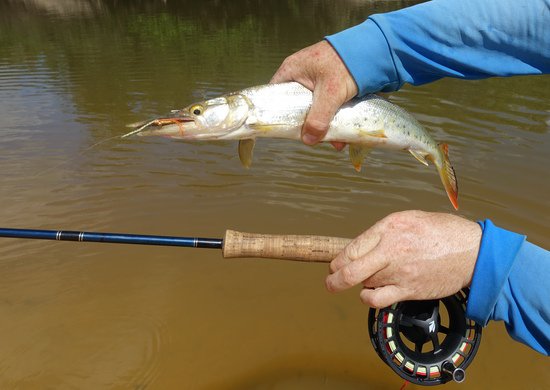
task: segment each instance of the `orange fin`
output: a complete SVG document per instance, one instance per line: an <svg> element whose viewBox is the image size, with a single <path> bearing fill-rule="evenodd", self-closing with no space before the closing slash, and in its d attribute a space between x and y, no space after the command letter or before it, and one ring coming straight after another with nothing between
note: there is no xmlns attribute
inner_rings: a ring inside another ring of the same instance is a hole
<svg viewBox="0 0 550 390"><path fill-rule="evenodd" d="M412 149L409 148L408 151L421 163L427 166L429 165L426 159L426 157L427 153L420 151L419 151Z"/></svg>
<svg viewBox="0 0 550 390"><path fill-rule="evenodd" d="M252 164L253 155L253 151L255 144L255 139L251 138L252 139L241 139L239 142L238 151L240 160L243 166L248 169Z"/></svg>
<svg viewBox="0 0 550 390"><path fill-rule="evenodd" d="M361 166L367 153L369 152L371 148L358 144L349 144L349 153L350 159L356 171L359 172L361 171Z"/></svg>
<svg viewBox="0 0 550 390"><path fill-rule="evenodd" d="M442 182L449 198L455 210L458 210L458 185L455 172L450 162L448 155L448 145L444 143L438 145L441 153L441 162L439 159L435 159L435 163Z"/></svg>

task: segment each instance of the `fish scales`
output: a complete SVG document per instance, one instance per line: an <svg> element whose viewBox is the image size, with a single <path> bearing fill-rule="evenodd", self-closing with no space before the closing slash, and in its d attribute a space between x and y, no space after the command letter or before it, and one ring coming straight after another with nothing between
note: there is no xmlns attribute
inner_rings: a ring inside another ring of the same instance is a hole
<svg viewBox="0 0 550 390"><path fill-rule="evenodd" d="M129 134L137 133L142 136L157 135L190 141L207 140L239 140L239 156L244 166L250 167L256 137L264 137L300 140L302 127L313 98L312 92L297 82L286 83L257 86L193 104L181 110L175 111L172 117L155 119ZM361 98L356 98L344 104L336 113L323 140L325 142L343 142L349 144L350 158L355 169L359 171L364 158L372 148L377 147L408 151L420 162L427 166L430 161L435 165L448 196L454 207L458 208L458 188L455 173L448 157L448 148L446 144L438 144L417 120L404 109L377 95L372 94Z"/></svg>

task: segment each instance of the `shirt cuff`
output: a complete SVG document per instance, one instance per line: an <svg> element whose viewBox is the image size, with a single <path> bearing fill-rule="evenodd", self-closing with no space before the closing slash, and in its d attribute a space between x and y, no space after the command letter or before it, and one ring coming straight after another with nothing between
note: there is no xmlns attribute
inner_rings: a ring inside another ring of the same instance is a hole
<svg viewBox="0 0 550 390"><path fill-rule="evenodd" d="M466 316L484 327L490 319L497 301L510 272L517 254L525 240L525 236L497 227L489 220L478 222L483 230L480 248L476 263L468 300L467 307Z"/></svg>
<svg viewBox="0 0 550 390"><path fill-rule="evenodd" d="M357 84L360 96L380 91L389 92L397 90L404 84L399 79L388 42L384 34L374 20L368 18L365 22L325 38L337 52Z"/></svg>

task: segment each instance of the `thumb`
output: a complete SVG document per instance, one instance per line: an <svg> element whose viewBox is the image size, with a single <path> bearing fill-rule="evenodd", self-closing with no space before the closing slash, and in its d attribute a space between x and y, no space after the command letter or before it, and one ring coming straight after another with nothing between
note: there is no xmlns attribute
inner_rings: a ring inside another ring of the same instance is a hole
<svg viewBox="0 0 550 390"><path fill-rule="evenodd" d="M329 128L331 122L336 112L345 101L346 100L335 96L334 92L323 83L319 82L315 87L313 94L313 99L311 107L306 117L302 130L302 141L308 145L313 145L321 141L325 136Z"/></svg>

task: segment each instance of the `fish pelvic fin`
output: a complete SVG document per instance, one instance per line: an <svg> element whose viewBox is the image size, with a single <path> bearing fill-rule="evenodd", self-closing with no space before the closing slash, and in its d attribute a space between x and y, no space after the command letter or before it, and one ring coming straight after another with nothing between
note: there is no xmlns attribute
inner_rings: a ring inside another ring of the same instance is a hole
<svg viewBox="0 0 550 390"><path fill-rule="evenodd" d="M444 143L438 145L440 151L441 159L433 159L436 166L442 182L449 198L455 210L458 210L458 185L454 169L451 164L449 159L448 152L448 145Z"/></svg>
<svg viewBox="0 0 550 390"><path fill-rule="evenodd" d="M349 153L350 159L356 171L359 172L361 171L361 167L365 157L367 155L371 148L363 145L357 144L349 144Z"/></svg>
<svg viewBox="0 0 550 390"><path fill-rule="evenodd" d="M427 160L426 159L427 153L419 151L412 149L408 149L408 150L411 154L414 157L421 163L427 166L429 165Z"/></svg>
<svg viewBox="0 0 550 390"><path fill-rule="evenodd" d="M249 138L247 139L243 139L239 140L238 152L241 163L244 167L248 169L252 164L253 156L253 152L255 144L255 138Z"/></svg>

